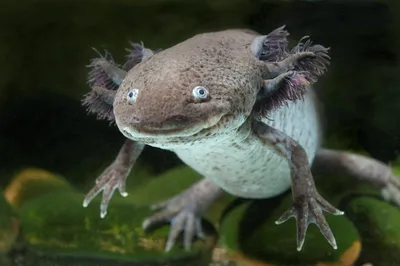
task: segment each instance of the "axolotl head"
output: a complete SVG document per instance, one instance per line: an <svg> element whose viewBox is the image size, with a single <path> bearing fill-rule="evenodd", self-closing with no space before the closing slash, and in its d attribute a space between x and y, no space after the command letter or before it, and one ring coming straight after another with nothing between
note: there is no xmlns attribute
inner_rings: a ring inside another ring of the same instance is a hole
<svg viewBox="0 0 400 266"><path fill-rule="evenodd" d="M256 59L247 48L252 39L250 34L246 44L245 36L239 35L239 40L228 31L223 39L218 35L212 37L199 35L164 51L159 52L132 68L126 75L117 91L113 105L113 109L116 123L121 132L127 137L147 143L155 142L182 141L186 140L193 141L200 138L211 137L229 132L238 128L244 123L251 112L257 93L262 82L261 73Z"/></svg>

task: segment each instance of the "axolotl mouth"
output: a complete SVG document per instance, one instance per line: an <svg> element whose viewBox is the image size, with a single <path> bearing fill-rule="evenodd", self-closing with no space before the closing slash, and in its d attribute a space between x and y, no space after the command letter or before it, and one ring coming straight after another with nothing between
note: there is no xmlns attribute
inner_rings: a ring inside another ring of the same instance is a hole
<svg viewBox="0 0 400 266"><path fill-rule="evenodd" d="M138 137L142 138L147 136L152 137L158 137L156 136L165 137L180 137L191 136L199 133L208 129L212 128L218 124L223 116L224 115L219 115L221 116L216 116L209 118L206 122L197 124L181 126L176 126L176 127L168 125L168 124L164 126L160 125L160 127L138 126L130 125L122 126L121 129L124 134L134 138Z"/></svg>
<svg viewBox="0 0 400 266"><path fill-rule="evenodd" d="M160 115L156 117L130 115L128 120L126 116L119 116L117 111L116 120L117 126L126 137L133 139L142 139L147 137L152 138L160 138L189 137L189 136L206 134L211 129L219 126L219 124L224 116L228 115L230 108L230 102L223 103L219 102L219 103L206 102L204 103L191 103L185 108L187 110L176 115L169 114L164 116Z"/></svg>

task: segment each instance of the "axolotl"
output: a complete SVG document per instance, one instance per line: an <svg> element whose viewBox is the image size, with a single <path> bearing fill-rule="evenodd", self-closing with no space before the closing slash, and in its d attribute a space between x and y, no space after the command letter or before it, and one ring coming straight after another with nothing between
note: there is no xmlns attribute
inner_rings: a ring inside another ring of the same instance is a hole
<svg viewBox="0 0 400 266"><path fill-rule="evenodd" d="M316 189L311 168L345 172L357 178L369 181L380 189L384 198L400 205L400 182L387 165L372 158L343 151L322 148L323 132L318 101L313 84L327 69L330 62L329 49L312 42L308 36L303 37L293 48L289 50L288 33L283 26L263 35L249 29L234 29L198 34L167 49L154 51L145 47L142 43L133 43L124 65L117 65L108 52L91 61L88 82L91 89L82 102L89 112L97 114L98 118L113 121L126 139L115 160L98 178L95 185L84 200L84 207L99 193L104 191L100 209L101 217L105 217L108 204L115 190L119 190L122 196L126 196L126 178L146 145L172 151L186 164L205 177L173 198L152 206L157 212L143 222L144 229L161 222L167 222L171 225L165 249L169 251L175 244L179 235L183 234L184 248L189 249L194 238L204 236L201 224L201 217L210 205L224 192L243 198L257 199L273 197L292 189L293 206L275 221L278 225L293 217L297 220L297 251L302 249L309 224L314 222L333 249L337 248L336 240L322 211L335 215L344 214L320 195Z"/></svg>

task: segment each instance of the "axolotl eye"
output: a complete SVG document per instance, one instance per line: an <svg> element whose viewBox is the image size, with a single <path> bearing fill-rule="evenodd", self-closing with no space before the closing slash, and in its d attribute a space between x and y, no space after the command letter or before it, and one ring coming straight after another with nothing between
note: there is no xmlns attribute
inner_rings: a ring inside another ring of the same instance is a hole
<svg viewBox="0 0 400 266"><path fill-rule="evenodd" d="M204 87L200 86L196 86L195 88L194 86L192 93L195 99L199 100L203 100L208 98L209 94L208 90Z"/></svg>
<svg viewBox="0 0 400 266"><path fill-rule="evenodd" d="M138 89L134 88L132 90L131 88L128 92L127 96L127 100L129 104L133 104L135 102L138 95Z"/></svg>

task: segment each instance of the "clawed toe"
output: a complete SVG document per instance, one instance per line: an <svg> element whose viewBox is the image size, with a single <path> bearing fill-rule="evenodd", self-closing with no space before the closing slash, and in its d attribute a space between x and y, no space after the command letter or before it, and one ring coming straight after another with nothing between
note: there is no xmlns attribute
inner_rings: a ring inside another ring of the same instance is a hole
<svg viewBox="0 0 400 266"><path fill-rule="evenodd" d="M318 204L324 211L333 215L343 215L344 213L345 212L341 211L332 205L317 193L316 198L316 200Z"/></svg>
<svg viewBox="0 0 400 266"><path fill-rule="evenodd" d="M184 209L178 212L167 209L155 214L149 218L144 221L142 226L144 230L148 230L151 228L161 224L169 222L171 226L165 248L165 251L168 252L171 250L177 241L178 238L182 233L183 237L183 242L185 250L190 250L193 240L195 236L199 238L204 238L204 233L202 229L201 221L201 217L197 216L194 211L184 210ZM159 207L158 204L154 206Z"/></svg>
<svg viewBox="0 0 400 266"><path fill-rule="evenodd" d="M184 238L183 242L185 250L190 250L193 239L196 236L202 238L204 235L201 225L201 219L191 212L181 211L177 216L172 219L171 223L171 227L167 242L165 249L167 252L171 250L177 239L180 233L183 233Z"/></svg>
<svg viewBox="0 0 400 266"><path fill-rule="evenodd" d="M222 190L212 182L209 180L204 178L179 194L165 201L152 205L150 209L159 210L154 214L143 222L143 229L147 231L151 228L154 228L161 224L170 223L170 228L169 235L166 244L165 249L167 252L171 250L177 241L178 237L182 235L183 237L183 245L186 250L190 249L194 239L196 237L201 239L204 238L204 233L202 229L202 221L201 217L211 204L222 194Z"/></svg>
<svg viewBox="0 0 400 266"><path fill-rule="evenodd" d="M150 208L151 210L155 211L165 208L169 205L170 205L171 199L164 201L151 205Z"/></svg>
<svg viewBox="0 0 400 266"><path fill-rule="evenodd" d="M96 183L94 187L88 192L83 202L83 207L87 207L92 200L101 192L103 191L103 195L102 200L100 206L100 217L103 218L106 216L109 203L116 189L119 189L121 195L125 197L128 195L125 189L125 184L126 176L119 174L111 168L108 168L100 177L96 179Z"/></svg>
<svg viewBox="0 0 400 266"><path fill-rule="evenodd" d="M285 222L292 217L296 218L297 234L297 250L300 251L304 245L307 229L310 223L315 223L319 227L320 231L325 238L331 246L335 249L337 249L337 246L335 238L323 214L323 210L329 213L336 215L341 215L344 213L337 209L330 204L320 196L318 194L314 197L310 198L307 200L302 200L294 203L292 207L281 216L275 223L277 224L281 224Z"/></svg>

